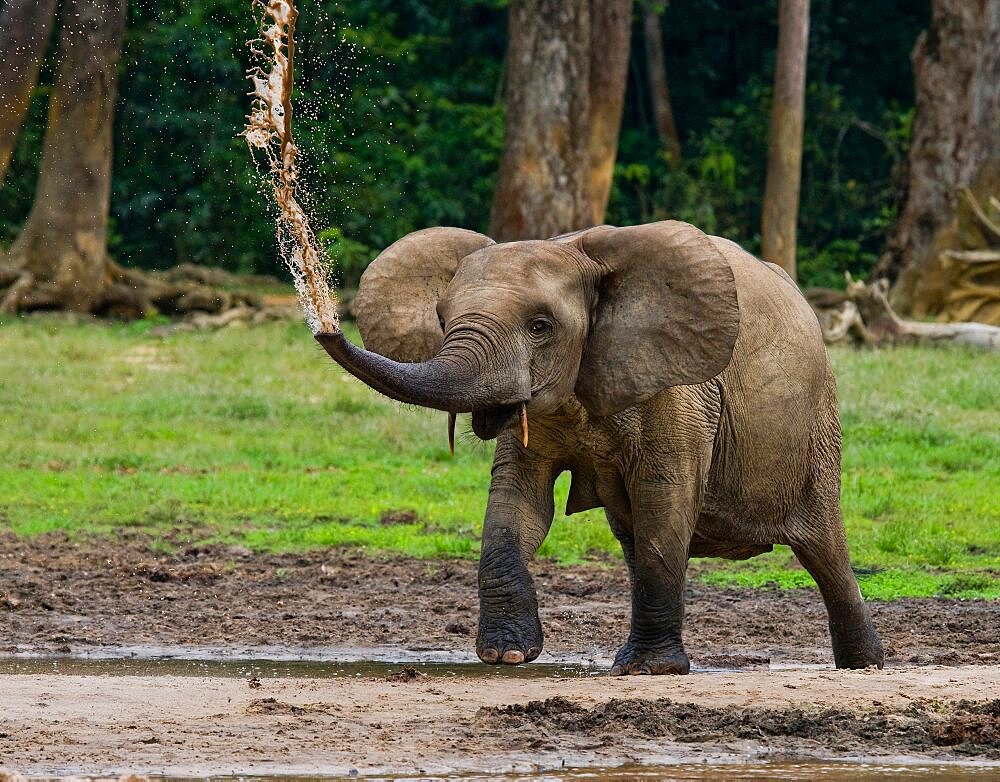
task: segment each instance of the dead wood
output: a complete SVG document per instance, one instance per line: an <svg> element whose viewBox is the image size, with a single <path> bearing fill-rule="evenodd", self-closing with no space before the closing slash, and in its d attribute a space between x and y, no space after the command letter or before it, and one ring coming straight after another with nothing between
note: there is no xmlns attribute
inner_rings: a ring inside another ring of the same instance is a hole
<svg viewBox="0 0 1000 782"><path fill-rule="evenodd" d="M938 254L937 266L940 270L942 284L940 320L947 322L975 321L1000 326L1000 205L992 194L978 199L970 188L960 190L953 241L958 247L944 247Z"/></svg>
<svg viewBox="0 0 1000 782"><path fill-rule="evenodd" d="M956 322L952 323L926 322L903 319L892 308L888 299L889 282L883 278L869 284L853 280L847 273L847 291L841 292L819 289L807 291L805 295L816 312L827 344L850 343L872 347L901 344L951 344L968 345L987 350L1000 350L1000 327L976 322Z"/></svg>

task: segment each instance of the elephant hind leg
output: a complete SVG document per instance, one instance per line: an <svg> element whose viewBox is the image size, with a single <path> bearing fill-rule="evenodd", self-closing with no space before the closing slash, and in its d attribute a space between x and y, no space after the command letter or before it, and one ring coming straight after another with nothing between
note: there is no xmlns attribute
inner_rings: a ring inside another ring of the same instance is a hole
<svg viewBox="0 0 1000 782"><path fill-rule="evenodd" d="M789 543L800 562L816 581L827 608L835 662L838 668L883 667L884 651L851 567L845 531L840 508L840 433L835 386L830 371L820 412L811 440L811 470L806 487L791 520Z"/></svg>
<svg viewBox="0 0 1000 782"><path fill-rule="evenodd" d="M884 667L884 651L850 564L844 528L838 510L835 521L816 531L816 535L791 545L793 551L803 566L815 580L821 592L828 614L835 663L838 668Z"/></svg>

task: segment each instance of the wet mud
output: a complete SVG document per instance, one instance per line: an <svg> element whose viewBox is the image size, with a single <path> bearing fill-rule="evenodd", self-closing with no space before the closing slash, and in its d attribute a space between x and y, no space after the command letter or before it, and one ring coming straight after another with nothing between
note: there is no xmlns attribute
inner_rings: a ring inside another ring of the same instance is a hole
<svg viewBox="0 0 1000 782"><path fill-rule="evenodd" d="M388 647L413 652L417 661L433 654L440 661L472 661L478 610L475 562L465 560L421 560L373 557L345 548L299 554L261 555L241 547L177 545L171 554L152 552L145 536L124 534L114 539L73 540L61 534L25 539L0 535L0 652L78 653L99 649L194 647L239 656L264 656L313 659L325 649L349 650ZM688 587L685 639L693 664L707 669L833 663L825 610L818 592L721 589L695 583ZM624 564L614 562L565 568L538 562L533 568L546 638L542 662L566 658L605 666L627 634L630 602ZM891 665L1000 665L1000 601L910 599L870 605Z"/></svg>
<svg viewBox="0 0 1000 782"><path fill-rule="evenodd" d="M477 615L475 563L368 557L347 549L276 556L230 547L178 547L171 554L156 553L140 535L100 541L53 535L27 540L0 536L0 765L34 776L150 774L182 778L224 775L275 777L338 775L428 777L456 774L507 774L519 778L713 778L723 770L726 778L903 778L918 767L923 778L959 779L1000 777L1000 604L986 601L912 600L872 604L873 615L889 652L886 671L834 671L823 604L815 592L741 591L692 585L686 639L696 669L687 677L608 677L609 660L627 632L629 598L624 568L615 562L562 569L544 563L534 566L547 648L537 664L513 668L482 666L472 652Z"/></svg>
<svg viewBox="0 0 1000 782"><path fill-rule="evenodd" d="M878 707L860 712L833 707L819 709L797 708L715 708L665 699L612 699L590 709L561 696L551 699L480 710L479 721L497 731L529 734L531 744L538 746L538 735L580 734L598 737L622 734L692 743L744 740L766 741L774 748L782 746L793 747L801 739L827 751L862 752L875 745L883 752L924 753L947 746L957 754L1000 759L1000 700L982 702L960 701L945 707L938 703L914 702L903 708Z"/></svg>

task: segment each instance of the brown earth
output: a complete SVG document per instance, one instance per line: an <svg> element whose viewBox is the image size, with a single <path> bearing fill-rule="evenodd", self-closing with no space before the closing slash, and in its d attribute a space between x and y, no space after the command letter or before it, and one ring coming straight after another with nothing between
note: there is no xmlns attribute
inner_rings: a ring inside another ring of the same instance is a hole
<svg viewBox="0 0 1000 782"><path fill-rule="evenodd" d="M823 604L815 591L748 591L689 586L686 640L695 665L724 670L681 677L530 676L531 666L488 676L468 670L397 670L395 676L231 676L0 674L0 764L31 774L140 772L202 775L212 773L395 773L492 772L583 765L702 762L902 755L948 762L1000 760L1000 602L921 599L872 604L872 611L889 653L887 671L834 671ZM234 547L179 547L173 554L155 554L139 534L109 540L0 536L0 653L82 654L194 648L210 655L318 655L369 651L411 659L471 660L477 616L474 562L374 557L343 549L265 556ZM559 567L542 563L534 567L547 643L543 659L607 662L627 632L628 589L622 565Z"/></svg>
<svg viewBox="0 0 1000 782"><path fill-rule="evenodd" d="M719 779L721 764L795 761L802 765L799 776L779 776L772 765L746 779L822 779L832 775L809 760L845 757L879 763L948 763L946 778L996 778L1000 771L1000 686L993 668L927 666L871 671L798 670L695 673L685 677L552 677L427 675L400 682L378 677L240 679L235 677L153 676L1 675L0 763L31 776L81 774L115 776L129 772L172 776L245 775L406 775L411 777L463 772L490 774L629 764L633 769L686 763L684 778ZM835 779L864 779L856 767ZM677 768L656 778L680 778ZM690 764L701 764L697 776L690 775Z"/></svg>
<svg viewBox="0 0 1000 782"><path fill-rule="evenodd" d="M60 534L25 539L0 535L0 651L80 652L94 647L183 646L234 648L275 647L293 649L390 646L413 650L451 650L472 655L478 611L475 562L465 560L424 560L371 557L352 549L331 549L299 554L261 555L239 547L181 547L172 554L153 553L142 535L74 540ZM814 590L781 591L725 589L695 584L688 587L685 641L696 666L743 667L773 663L832 664L825 610ZM623 564L564 567L540 563L534 569L545 634L545 660L547 655L607 659L624 640L628 627L628 586ZM888 664L1000 664L1000 601L909 599L871 603L873 617L886 647Z"/></svg>

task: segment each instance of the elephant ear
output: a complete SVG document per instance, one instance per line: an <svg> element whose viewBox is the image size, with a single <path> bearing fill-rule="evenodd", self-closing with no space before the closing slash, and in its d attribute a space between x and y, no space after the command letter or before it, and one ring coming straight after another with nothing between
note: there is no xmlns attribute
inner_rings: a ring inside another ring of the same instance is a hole
<svg viewBox="0 0 1000 782"><path fill-rule="evenodd" d="M709 237L691 225L675 220L622 228L594 228L578 237L579 248L602 268L597 300L577 380L576 394L591 414L606 416L646 400L666 387L702 383L717 375L729 364L739 329L739 310L733 270Z"/></svg>
<svg viewBox="0 0 1000 782"><path fill-rule="evenodd" d="M361 278L355 304L357 323L366 348L396 361L405 362L422 362L430 359L439 351L443 340L436 308L440 296L454 275L459 262L466 256L495 242L487 236L468 230L448 227L436 227L413 232L398 240L382 252L367 268Z"/></svg>

